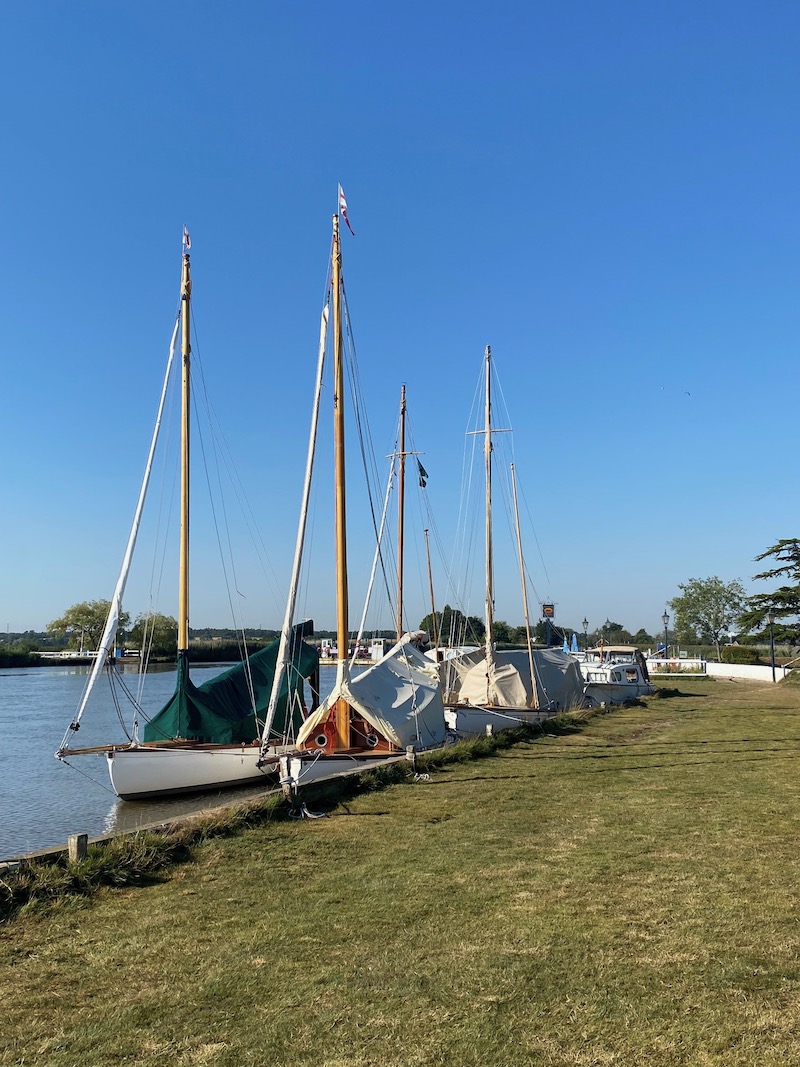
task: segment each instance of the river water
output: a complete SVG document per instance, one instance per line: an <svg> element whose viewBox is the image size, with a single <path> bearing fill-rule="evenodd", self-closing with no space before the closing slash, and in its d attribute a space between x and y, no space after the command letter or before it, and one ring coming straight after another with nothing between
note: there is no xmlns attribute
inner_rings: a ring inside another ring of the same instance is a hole
<svg viewBox="0 0 800 1067"><path fill-rule="evenodd" d="M46 667L0 669L0 861L34 850L64 845L71 833L87 833L90 837L132 829L218 804L263 794L265 786L249 787L199 795L131 802L119 801L111 788L104 754L72 756L67 764L53 758L76 711L87 680L89 667L50 666ZM71 745L84 747L112 742L124 743L125 737L106 679L100 678L83 717L79 734L71 736ZM142 704L145 711L153 715L175 690L175 668L148 670ZM198 684L228 668L230 664L191 668L191 678ZM324 695L333 685L335 668L321 667L321 690ZM137 664L125 665L125 677L133 690L140 682Z"/></svg>

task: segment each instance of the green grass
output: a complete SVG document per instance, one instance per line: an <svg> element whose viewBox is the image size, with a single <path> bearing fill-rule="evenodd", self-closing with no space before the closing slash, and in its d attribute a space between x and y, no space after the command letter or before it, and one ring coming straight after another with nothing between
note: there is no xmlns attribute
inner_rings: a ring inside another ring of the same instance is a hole
<svg viewBox="0 0 800 1067"><path fill-rule="evenodd" d="M56 895L53 903L20 912L0 933L0 1064L71 1065L348 1065L637 1065L747 1067L800 1063L800 855L796 846L800 821L800 686L682 680L683 693L592 718L578 731L520 741L479 760L427 764L430 782L403 781L346 798L324 819L300 822L257 819L206 831L190 840L191 860L149 875L151 884L99 890L94 896Z"/></svg>

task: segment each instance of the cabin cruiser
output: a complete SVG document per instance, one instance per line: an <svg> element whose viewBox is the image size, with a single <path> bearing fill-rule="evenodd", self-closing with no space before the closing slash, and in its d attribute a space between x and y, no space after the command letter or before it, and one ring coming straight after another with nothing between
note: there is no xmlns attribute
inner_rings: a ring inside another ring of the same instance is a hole
<svg viewBox="0 0 800 1067"><path fill-rule="evenodd" d="M628 700L654 693L654 687L651 683L645 657L636 646L603 644L582 652L571 652L572 656L578 661L584 681L584 696L591 706L603 704L621 704Z"/></svg>

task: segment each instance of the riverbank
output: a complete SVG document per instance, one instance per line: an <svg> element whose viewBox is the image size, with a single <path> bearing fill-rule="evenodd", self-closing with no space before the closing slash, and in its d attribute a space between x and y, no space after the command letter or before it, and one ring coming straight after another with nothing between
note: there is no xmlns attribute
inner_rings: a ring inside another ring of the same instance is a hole
<svg viewBox="0 0 800 1067"><path fill-rule="evenodd" d="M645 1067L747 1067L798 1062L800 1015L796 888L800 872L795 840L800 821L800 686L786 682L773 687L709 679L675 697L595 717L578 733L528 741L481 761L430 769L431 779L354 796L318 820L265 822L196 844L191 859L150 885L103 892L88 903L79 899L20 916L0 934L0 992L5 1007L0 1062L20 1062L37 1055L52 1065L134 1063L391 1065L425 1064L635 1064Z"/></svg>

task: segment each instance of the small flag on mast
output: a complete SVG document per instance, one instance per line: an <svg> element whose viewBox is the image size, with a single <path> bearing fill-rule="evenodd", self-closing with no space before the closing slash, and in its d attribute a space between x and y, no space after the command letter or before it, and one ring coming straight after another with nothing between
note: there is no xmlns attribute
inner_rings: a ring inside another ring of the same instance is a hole
<svg viewBox="0 0 800 1067"><path fill-rule="evenodd" d="M419 487L425 488L427 484L428 476L429 478L428 472L424 468L419 460L417 460L418 469L419 477Z"/></svg>
<svg viewBox="0 0 800 1067"><path fill-rule="evenodd" d="M191 247L191 239L188 230L184 225L183 232L183 242L184 248L188 251Z"/></svg>
<svg viewBox="0 0 800 1067"><path fill-rule="evenodd" d="M355 236L354 231L349 221L347 210L347 204L341 184L338 185L339 211L352 235Z"/></svg>

